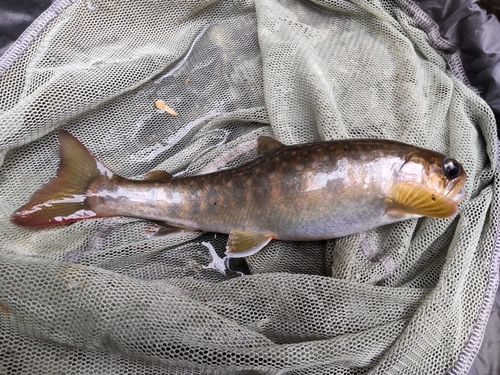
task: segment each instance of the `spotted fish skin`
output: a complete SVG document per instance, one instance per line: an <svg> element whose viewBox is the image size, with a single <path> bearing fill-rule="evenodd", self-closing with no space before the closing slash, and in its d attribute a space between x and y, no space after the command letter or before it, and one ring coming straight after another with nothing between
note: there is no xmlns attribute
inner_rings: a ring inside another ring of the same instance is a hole
<svg viewBox="0 0 500 375"><path fill-rule="evenodd" d="M395 180L397 168L404 162L402 152L389 156L378 149L360 152L364 142L345 141L339 151L338 145L327 142L300 146L289 146L260 156L251 162L235 169L221 171L205 175L172 179L162 182L99 179L90 186L91 195L90 208L100 216L114 215L139 217L164 221L176 226L228 234L232 229L263 233L271 233L278 238L289 240L313 240L337 237L356 232L361 228L373 227L384 217L385 211L384 197L390 182ZM370 162L373 157L392 167L386 179L379 178L379 163ZM346 158L344 148L351 150Z"/></svg>
<svg viewBox="0 0 500 375"><path fill-rule="evenodd" d="M339 237L410 218L423 216L448 217L456 214L458 202L462 199L466 173L458 162L439 153L395 141L364 139L341 140L286 146L266 137L259 138L259 142L270 144L263 153L245 165L204 175L174 178L165 173L153 180L130 181L113 173L101 164L68 132L60 132L62 166L58 177L34 194L29 202L14 213L11 219L15 224L25 226L40 226L65 223L94 217L129 216L160 221L177 228L234 234L235 246L243 247L244 254L255 250L254 242L263 243L272 239L295 240L320 240ZM93 172L78 172L91 178L65 175L71 167L65 164L89 164L92 159L96 165ZM66 190L67 180L72 178L72 185L80 185L77 191ZM46 192L50 190L64 191L58 196L52 196Z"/></svg>

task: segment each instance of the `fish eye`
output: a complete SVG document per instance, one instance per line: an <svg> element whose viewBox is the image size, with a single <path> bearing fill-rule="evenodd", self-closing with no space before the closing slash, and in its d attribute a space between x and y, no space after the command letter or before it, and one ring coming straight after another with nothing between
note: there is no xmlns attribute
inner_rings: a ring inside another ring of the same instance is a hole
<svg viewBox="0 0 500 375"><path fill-rule="evenodd" d="M443 167L445 176L449 179L452 179L456 177L460 174L461 168L460 164L455 160L451 158L447 157L446 157L443 162Z"/></svg>

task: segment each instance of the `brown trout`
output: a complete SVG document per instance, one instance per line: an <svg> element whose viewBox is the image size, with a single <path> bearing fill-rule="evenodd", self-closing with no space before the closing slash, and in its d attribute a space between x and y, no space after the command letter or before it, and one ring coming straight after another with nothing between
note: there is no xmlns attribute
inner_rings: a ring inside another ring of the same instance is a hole
<svg viewBox="0 0 500 375"><path fill-rule="evenodd" d="M230 233L225 254L231 257L241 257L253 254L261 249L272 239L303 241L337 238L406 219L422 217L446 218L457 214L459 202L466 196L463 190L467 175L459 162L442 154L395 141L368 139L338 140L287 146L269 137L258 137L257 157L245 165L204 175L174 178L165 171L150 172L144 180L128 180L113 173L94 157L80 142L66 131L61 130L59 134L61 163L56 177L34 193L28 202L12 214L11 221L18 226L34 227L69 223L85 219L115 216L127 216L147 219L162 223L168 231L185 230Z"/></svg>

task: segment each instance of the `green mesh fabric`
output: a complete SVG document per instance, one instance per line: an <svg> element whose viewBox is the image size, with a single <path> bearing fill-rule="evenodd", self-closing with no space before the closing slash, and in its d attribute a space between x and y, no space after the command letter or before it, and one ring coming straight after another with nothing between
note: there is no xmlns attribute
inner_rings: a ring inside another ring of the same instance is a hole
<svg viewBox="0 0 500 375"><path fill-rule="evenodd" d="M497 284L492 267L498 256L495 244L499 219L496 125L490 108L446 67L451 60L408 15L406 2L324 0L186 1L58 1L58 13L40 31L8 64L4 59L0 87L0 374L439 374L448 371L465 373L468 361L460 362L472 339L479 340L485 325L478 325L488 291ZM56 129L65 127L113 171L127 178L142 178L149 170L164 169L179 177L237 166L252 158L258 135L270 135L287 144L318 140L362 137L395 139L449 154L461 162L468 173L467 196L456 218L411 220L327 242L301 243L275 241L247 260L222 260L227 235L208 233L150 237L146 220L123 218L88 220L65 226L36 229L17 228L9 222L9 215L56 172L59 161ZM162 100L179 114L175 117L154 107L155 100Z"/></svg>

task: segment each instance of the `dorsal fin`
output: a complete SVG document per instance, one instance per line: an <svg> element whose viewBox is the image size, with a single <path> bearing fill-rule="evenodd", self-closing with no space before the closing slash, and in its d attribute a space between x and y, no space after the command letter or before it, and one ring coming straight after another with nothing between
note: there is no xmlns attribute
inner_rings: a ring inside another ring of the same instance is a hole
<svg viewBox="0 0 500 375"><path fill-rule="evenodd" d="M278 141L271 137L265 136L259 136L257 140L257 154L259 155L272 151L276 150L284 146L281 142Z"/></svg>
<svg viewBox="0 0 500 375"><path fill-rule="evenodd" d="M173 178L169 173L163 170L156 170L150 172L145 175L145 180L152 181L165 181L169 180Z"/></svg>

